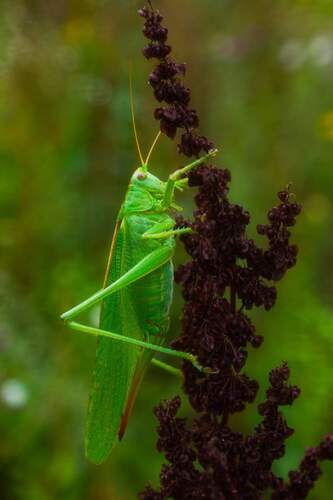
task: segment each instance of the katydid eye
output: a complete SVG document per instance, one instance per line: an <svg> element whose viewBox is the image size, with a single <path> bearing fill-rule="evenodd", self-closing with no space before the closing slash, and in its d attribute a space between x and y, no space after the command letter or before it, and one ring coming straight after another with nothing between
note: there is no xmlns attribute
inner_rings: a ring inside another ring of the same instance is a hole
<svg viewBox="0 0 333 500"><path fill-rule="evenodd" d="M139 180L143 180L147 178L145 177L147 177L145 173L138 173L137 175L137 179Z"/></svg>

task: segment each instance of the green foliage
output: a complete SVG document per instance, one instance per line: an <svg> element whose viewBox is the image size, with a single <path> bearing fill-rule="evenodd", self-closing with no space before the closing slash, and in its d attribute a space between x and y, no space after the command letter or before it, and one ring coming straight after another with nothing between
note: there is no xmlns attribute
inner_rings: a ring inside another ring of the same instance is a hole
<svg viewBox="0 0 333 500"><path fill-rule="evenodd" d="M144 383L124 441L115 450L109 462L99 468L88 465L83 456L83 432L95 340L66 330L58 319L60 313L100 288L116 214L136 161L129 113L128 90L128 57L133 58L136 110L143 144L148 148L158 128L152 118L153 100L146 86L149 65L141 56L141 24L134 12L140 3L103 1L59 2L4 0L1 7L0 38L0 159L1 262L0 267L0 344L2 352L0 379L0 483L3 499L20 500L132 499L148 480L156 481L161 459L155 451L155 422L151 409L161 399L178 393L178 382L152 368ZM269 369L284 359L290 360L293 381L302 387L302 395L288 414L289 421L298 431L288 443L287 458L280 473L296 465L305 446L315 445L323 434L333 430L332 365L333 348L332 269L333 108L331 95L333 54L333 12L330 0L265 2L182 0L175 11L174 2L155 1L163 11L168 25L173 28L171 37L178 59L189 61L188 81L194 92L195 105L202 118L201 128L222 150L222 162L233 171L232 197L255 213L254 224L265 222L261 214L272 205L275 191L292 181L297 197L305 208L294 237L300 248L299 263L279 288L278 304L271 313L257 313L258 333L265 334L265 346L252 356L251 375L259 379L264 390ZM172 143L164 138L152 161L157 175L164 178L180 164ZM331 472L318 483L316 498L328 500L333 486ZM180 298L178 292L172 320L173 334L179 331ZM250 419L234 424L249 429L256 423ZM192 200L186 195L187 210L190 214Z"/></svg>

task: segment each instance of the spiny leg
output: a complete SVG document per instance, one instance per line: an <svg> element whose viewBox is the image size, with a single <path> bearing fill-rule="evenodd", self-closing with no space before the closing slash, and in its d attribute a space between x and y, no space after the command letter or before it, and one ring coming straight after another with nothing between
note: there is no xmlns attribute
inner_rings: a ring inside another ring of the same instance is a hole
<svg viewBox="0 0 333 500"><path fill-rule="evenodd" d="M61 317L66 323L70 327L76 330L95 335L100 335L141 347L177 357L190 361L195 367L202 371L203 367L197 362L196 357L192 354L165 348L129 337L118 334L79 324L71 320L79 314L110 295L136 281L150 273L168 261L172 256L173 250L167 247L163 247L154 251L149 254L131 269L112 284L93 295L89 298L65 313Z"/></svg>
<svg viewBox="0 0 333 500"><path fill-rule="evenodd" d="M71 328L77 331L90 334L96 336L101 336L147 349L158 352L185 360L190 362L199 370L205 372L207 370L201 366L198 362L196 357L192 354L167 348L162 347L158 345L152 344L148 342L138 340L130 337L126 337L122 335L97 328L92 327L81 324L74 321L70 321L66 324Z"/></svg>
<svg viewBox="0 0 333 500"><path fill-rule="evenodd" d="M173 220L169 220L161 223L156 224L145 232L142 236L143 239L161 239L192 232L192 228L180 228L174 229L175 224Z"/></svg>
<svg viewBox="0 0 333 500"><path fill-rule="evenodd" d="M166 208L170 206L172 202L177 181L179 182L184 175L194 168L198 166L216 155L218 150L214 149L207 154L186 166L182 168L177 170L170 175L165 189L164 198L162 202L162 207Z"/></svg>
<svg viewBox="0 0 333 500"><path fill-rule="evenodd" d="M171 230L165 231L161 231L163 232L143 236L143 238L148 239L160 239L167 238L171 236L175 236L179 235L186 234L193 232L191 228L187 227L183 228L179 228Z"/></svg>
<svg viewBox="0 0 333 500"><path fill-rule="evenodd" d="M157 359L153 358L151 361L151 363L157 367L162 369L167 372L176 376L179 378L183 379L184 378L183 374L181 370L170 365Z"/></svg>
<svg viewBox="0 0 333 500"><path fill-rule="evenodd" d="M88 309L108 296L116 292L149 274L170 260L173 254L173 250L169 247L162 247L150 253L117 280L106 287L100 290L84 301L63 314L60 316L64 321L68 321L72 319L82 312Z"/></svg>
<svg viewBox="0 0 333 500"><path fill-rule="evenodd" d="M152 364L161 369L184 380L183 372L178 368L175 367L156 358L152 358L151 361ZM166 334L166 330L163 331L158 323L156 323L149 321L149 322L156 330L151 336L149 331L147 331L144 338L145 342L150 342L150 337L154 337L153 338L163 342L165 338ZM156 332L157 329L157 334ZM156 344L159 345L161 344Z"/></svg>

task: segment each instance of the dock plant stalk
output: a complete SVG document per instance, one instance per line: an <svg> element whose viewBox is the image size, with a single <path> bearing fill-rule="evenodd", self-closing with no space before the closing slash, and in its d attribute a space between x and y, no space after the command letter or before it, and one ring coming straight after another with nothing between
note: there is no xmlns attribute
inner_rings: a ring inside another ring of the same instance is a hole
<svg viewBox="0 0 333 500"><path fill-rule="evenodd" d="M291 231L302 208L288 187L279 191L277 204L268 211L266 222L257 226L257 232L264 241L263 247L247 236L250 214L240 205L229 200L230 170L205 164L188 174L189 185L198 188L195 198L196 207L191 221L178 218L178 226L189 227L194 231L180 237L191 259L176 271L174 280L181 285L184 302L181 336L172 343L174 348L191 353L197 357L201 365L211 367L213 374L199 372L190 362L183 362L184 391L196 413L193 423L176 416L182 402L179 396L161 403L154 411L159 423L157 448L168 461L161 469L159 490L148 485L140 495L141 500L165 500L171 498L178 500L256 500L266 498L268 493L273 500L298 499L306 498L321 474L320 461L333 459L333 435L326 436L318 446L307 449L298 469L290 471L287 481L273 472L274 462L284 456L286 440L295 432L288 424L280 408L294 403L300 393L300 388L289 383L290 370L286 361L270 371L266 400L257 406L261 421L249 436L234 430L230 425L230 416L245 410L248 403L254 403L259 387L258 382L250 378L244 370L250 348L259 348L264 340L246 312L262 306L267 312L271 310L277 299L276 285L296 263L298 247L290 242ZM162 132L172 139L178 139L178 152L188 157L196 157L215 146L207 137L198 134L199 119L196 110L191 107L191 91L183 83L187 65L175 62L171 56L171 47L168 43L168 29L162 24L163 16L149 4L138 12L144 20L143 34L149 41L143 52L145 58L157 60L157 64L149 75L149 83L159 104L154 114Z"/></svg>

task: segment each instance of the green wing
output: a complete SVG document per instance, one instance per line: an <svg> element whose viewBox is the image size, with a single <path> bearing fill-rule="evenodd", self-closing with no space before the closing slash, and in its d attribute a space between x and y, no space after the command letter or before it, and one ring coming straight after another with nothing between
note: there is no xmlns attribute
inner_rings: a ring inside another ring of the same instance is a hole
<svg viewBox="0 0 333 500"><path fill-rule="evenodd" d="M117 439L121 420L128 397L129 392L136 366L139 352L139 348L123 343L100 337L98 343L95 366L88 410L85 445L87 458L95 463L101 463L106 459ZM135 314L126 288L114 294L103 303L99 328L128 336L137 337L140 333ZM106 283L110 283L114 281L124 273L130 265L126 261L126 234L125 223L117 224L112 245Z"/></svg>
<svg viewBox="0 0 333 500"><path fill-rule="evenodd" d="M101 463L106 459L113 446L123 435L140 383L154 353L128 344L100 337L98 343L95 367L89 405L86 432L86 456L95 463ZM173 269L172 263L168 262L145 277L113 294L103 302L100 324L101 329L145 341L147 334L150 342L160 344L164 341L169 321L169 312L172 296ZM105 285L113 282L121 276L152 251L161 245L159 241L142 240L141 236L155 221L148 217L133 216L124 218L117 226L114 235L106 277ZM152 328L158 331L160 335L148 333Z"/></svg>

